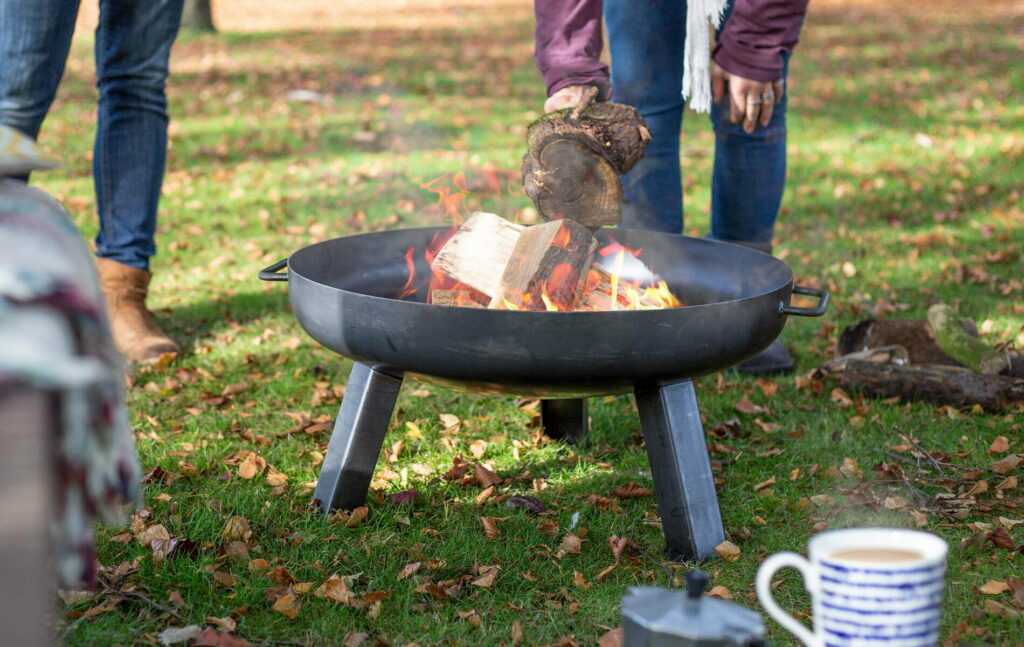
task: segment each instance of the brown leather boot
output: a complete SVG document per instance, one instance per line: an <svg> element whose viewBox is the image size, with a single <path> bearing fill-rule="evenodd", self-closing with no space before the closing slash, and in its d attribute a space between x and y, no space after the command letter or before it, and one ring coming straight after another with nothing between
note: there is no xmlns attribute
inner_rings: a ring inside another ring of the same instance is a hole
<svg viewBox="0 0 1024 647"><path fill-rule="evenodd" d="M129 360L146 363L156 361L164 353L180 353L180 347L156 325L153 315L144 305L152 273L104 258L96 258L96 265L100 280L100 286L105 296L107 311L116 348Z"/></svg>

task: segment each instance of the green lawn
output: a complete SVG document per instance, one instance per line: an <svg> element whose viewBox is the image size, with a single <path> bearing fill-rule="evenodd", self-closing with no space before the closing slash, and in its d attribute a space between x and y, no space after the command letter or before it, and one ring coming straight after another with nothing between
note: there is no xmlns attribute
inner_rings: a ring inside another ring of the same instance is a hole
<svg viewBox="0 0 1024 647"><path fill-rule="evenodd" d="M366 31L182 37L175 49L170 87L172 148L162 210L153 299L161 323L188 351L168 367L135 369L127 392L146 478L146 507L130 527L103 529L97 543L109 585L146 596L93 596L63 609L64 636L73 645L151 644L166 627L215 622L256 644L317 645L354 644L411 644L592 644L619 621L619 600L629 585L677 586L690 565L665 562L654 497L620 499L612 493L626 483L652 486L632 397L592 399L592 434L575 450L540 436L536 403L482 397L405 383L363 522L324 521L306 508L351 363L310 341L290 315L285 286L256 281L257 270L314 241L368 231L447 223L426 182L463 171L470 187L462 206L517 217L530 206L517 181L526 125L540 114L543 90L532 61L532 24L528 5L515 26L494 31ZM946 301L977 322L987 343L1024 342L1024 110L1020 52L1024 44L1024 14L1018 2L992 2L981 8L831 2L813 3L791 70L789 183L776 248L804 284L830 289L834 304L822 320L795 318L782 335L800 361L797 376L761 381L728 373L699 379L698 396L712 448L725 527L741 556L700 563L736 601L757 609L752 586L759 561L774 551L803 549L810 534L825 528L873 524L917 526L944 536L951 548L944 630L950 644L1024 644L1023 600L978 591L985 582L1023 576L1024 557L986 538L1000 526L1021 544L1024 494L1012 476L991 472L989 463L1023 451L1021 411L992 415L922 404L848 397L805 377L828 356L842 327L870 316L922 317L930 304ZM96 233L89 163L94 109L89 43L80 42L41 141L67 165L38 177L38 184L61 198L88 237ZM703 236L707 226L712 137L706 117L689 114L684 134L687 232ZM503 479L489 501L477 501L483 489L444 478L456 459L487 466ZM133 536L156 524L198 546L162 559ZM796 572L786 571L776 595L789 608L810 609ZM548 512L538 517L493 500L515 493L537 496ZM353 595L348 604L313 594L332 574L344 578ZM902 434L948 459L942 472L914 456ZM326 95L321 104L287 101L285 92L302 88ZM611 534L633 541L617 568L609 546ZM413 504L398 506L387 495L417 489ZM487 539L480 517L497 517L498 538ZM293 578L297 609L278 597ZM790 636L771 624L774 644L794 644ZM998 436L1007 437L1009 449L989 451Z"/></svg>

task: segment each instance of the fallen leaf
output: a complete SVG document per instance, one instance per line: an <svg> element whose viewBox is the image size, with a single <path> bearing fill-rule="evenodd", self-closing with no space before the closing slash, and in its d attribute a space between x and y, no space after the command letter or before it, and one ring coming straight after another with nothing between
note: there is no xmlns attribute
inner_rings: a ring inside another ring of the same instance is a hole
<svg viewBox="0 0 1024 647"><path fill-rule="evenodd" d="M985 599L985 609L989 614L1012 619L1016 618L1021 614L1017 611L1010 608L1003 604L992 599Z"/></svg>
<svg viewBox="0 0 1024 647"><path fill-rule="evenodd" d="M716 585L709 590L707 594L708 596L718 598L729 600L735 599L730 590L724 586L720 585Z"/></svg>
<svg viewBox="0 0 1024 647"><path fill-rule="evenodd" d="M998 522L1004 527L1010 530L1019 525L1024 524L1024 520L1016 519L1011 519L1006 517L998 516Z"/></svg>
<svg viewBox="0 0 1024 647"><path fill-rule="evenodd" d="M545 508L541 501L535 497L527 495L522 495L518 494L511 497L505 501L506 507L513 508L523 508L534 514L540 514L545 512Z"/></svg>
<svg viewBox="0 0 1024 647"><path fill-rule="evenodd" d="M420 568L422 564L421 562L415 562L407 564L399 573L398 576L398 580L404 579L412 575L417 572Z"/></svg>
<svg viewBox="0 0 1024 647"><path fill-rule="evenodd" d="M417 497L419 493L417 489L410 489L389 495L389 497L394 504L399 506L406 505L411 505Z"/></svg>
<svg viewBox="0 0 1024 647"><path fill-rule="evenodd" d="M568 533L563 538L558 549L567 554L580 554L581 552L582 541L578 536L572 533Z"/></svg>
<svg viewBox="0 0 1024 647"><path fill-rule="evenodd" d="M997 436L987 450L991 453L1003 453L1009 450L1009 440L1004 436Z"/></svg>
<svg viewBox="0 0 1024 647"><path fill-rule="evenodd" d="M514 647L517 647L522 644L523 638L523 634L520 622L516 621L512 623L512 643Z"/></svg>
<svg viewBox="0 0 1024 647"><path fill-rule="evenodd" d="M986 539L990 540L994 545L1011 550L1015 550L1016 546L1012 538L1006 530L1005 528L1000 527L986 535Z"/></svg>
<svg viewBox="0 0 1024 647"><path fill-rule="evenodd" d="M166 528L160 524L154 524L146 528L141 532L136 535L136 539L141 546L149 546L153 540L170 540L170 535Z"/></svg>
<svg viewBox="0 0 1024 647"><path fill-rule="evenodd" d="M1013 475L1007 477L1002 481L994 487L997 490L1004 491L1014 489L1018 486L1018 481L1017 476Z"/></svg>
<svg viewBox="0 0 1024 647"><path fill-rule="evenodd" d="M1024 609L1024 579L1013 577L1009 577L1006 581L1013 592L1014 600L1014 605L1019 608Z"/></svg>
<svg viewBox="0 0 1024 647"><path fill-rule="evenodd" d="M248 567L250 570L254 570L261 571L270 569L270 563L266 559L260 558L256 558L249 561Z"/></svg>
<svg viewBox="0 0 1024 647"><path fill-rule="evenodd" d="M222 533L222 536L227 539L238 539L247 541L251 537L252 533L249 522L245 517L239 516L233 516L228 520Z"/></svg>
<svg viewBox="0 0 1024 647"><path fill-rule="evenodd" d="M215 617L209 616L205 618L205 623L216 625L221 630L231 632L237 628L237 624L234 618L229 616L221 617Z"/></svg>
<svg viewBox="0 0 1024 647"><path fill-rule="evenodd" d="M486 588L490 588L494 583L498 575L498 567L490 567L490 569L485 572L479 577L471 582L472 585Z"/></svg>
<svg viewBox="0 0 1024 647"><path fill-rule="evenodd" d="M978 588L981 593L989 595L997 595L1002 593L1011 589L1011 587L1004 581L990 580Z"/></svg>
<svg viewBox="0 0 1024 647"><path fill-rule="evenodd" d="M990 469L997 474L1007 474L1017 468L1022 459L1020 454L1014 454L990 464Z"/></svg>
<svg viewBox="0 0 1024 647"><path fill-rule="evenodd" d="M213 629L206 629L196 638L191 647L253 647L251 643L241 638L231 635L230 633L218 631Z"/></svg>
<svg viewBox="0 0 1024 647"><path fill-rule="evenodd" d="M587 588L593 585L588 583L587 583L583 574L577 571L574 571L572 582L574 587L581 588Z"/></svg>
<svg viewBox="0 0 1024 647"><path fill-rule="evenodd" d="M890 497L886 497L883 503L884 507L893 510L899 510L907 507L908 503L903 497L895 496Z"/></svg>
<svg viewBox="0 0 1024 647"><path fill-rule="evenodd" d="M93 592L85 590L70 590L58 589L58 595L65 605L72 605L83 600L89 599L94 595Z"/></svg>
<svg viewBox="0 0 1024 647"><path fill-rule="evenodd" d="M265 469L266 465L266 461L254 452L250 451L238 466L238 476L243 479L251 479L255 477Z"/></svg>
<svg viewBox="0 0 1024 647"><path fill-rule="evenodd" d="M502 479L497 476L494 472L479 464L474 464L474 476L480 484L484 488L499 484Z"/></svg>
<svg viewBox="0 0 1024 647"><path fill-rule="evenodd" d="M544 520L538 524L538 531L543 534L550 535L555 535L559 532L560 528L556 522L549 520Z"/></svg>
<svg viewBox="0 0 1024 647"><path fill-rule="evenodd" d="M763 413L765 411L764 407L752 403L746 395L742 399L734 404L734 408L742 413L755 414Z"/></svg>
<svg viewBox="0 0 1024 647"><path fill-rule="evenodd" d="M287 593L277 598L272 607L272 609L290 619L296 618L299 614L301 608L301 604L295 594Z"/></svg>
<svg viewBox="0 0 1024 647"><path fill-rule="evenodd" d="M285 473L281 472L272 466L271 465L265 478L267 484L273 487L277 487L285 485L287 483L288 477Z"/></svg>
<svg viewBox="0 0 1024 647"><path fill-rule="evenodd" d="M447 413L439 413L439 418L444 428L448 429L457 425L461 422L459 417L453 414Z"/></svg>
<svg viewBox="0 0 1024 647"><path fill-rule="evenodd" d="M624 637L622 628L617 628L607 632L598 638L598 647L624 647Z"/></svg>
<svg viewBox="0 0 1024 647"><path fill-rule="evenodd" d="M497 538L500 534L495 518L491 517L481 517L480 520L483 526L487 538L492 540Z"/></svg>
<svg viewBox="0 0 1024 647"><path fill-rule="evenodd" d="M214 570L212 574L215 583L226 588L232 588L235 582L235 578L232 574L221 571Z"/></svg>
<svg viewBox="0 0 1024 647"><path fill-rule="evenodd" d="M630 482L616 488L612 493L613 496L622 499L640 498L650 496L654 493L649 489L632 482Z"/></svg>
<svg viewBox="0 0 1024 647"><path fill-rule="evenodd" d="M330 576L313 594L317 597L331 599L346 605L351 603L355 600L355 596L349 589L344 579L335 574Z"/></svg>
<svg viewBox="0 0 1024 647"><path fill-rule="evenodd" d="M481 459L486 454L487 444L484 440L475 440L471 442L469 447L471 455L477 459Z"/></svg>
<svg viewBox="0 0 1024 647"><path fill-rule="evenodd" d="M363 643L369 636L369 634L364 632L347 632L344 636L342 642L343 647L357 647Z"/></svg>
<svg viewBox="0 0 1024 647"><path fill-rule="evenodd" d="M364 521L368 518L368 507L364 506L360 506L352 510L350 517L345 523L346 527L351 528L355 527Z"/></svg>
<svg viewBox="0 0 1024 647"><path fill-rule="evenodd" d="M840 472L845 476L849 478L860 478L862 474L857 460L850 457L845 457L840 468Z"/></svg>
<svg viewBox="0 0 1024 647"><path fill-rule="evenodd" d="M203 628L198 625L189 625L184 627L169 627L158 634L158 639L161 645L171 645L188 641L198 637L202 632Z"/></svg>
<svg viewBox="0 0 1024 647"><path fill-rule="evenodd" d="M759 483L754 486L754 491L759 491L769 487L775 484L777 479L773 476L768 479Z"/></svg>
<svg viewBox="0 0 1024 647"><path fill-rule="evenodd" d="M739 559L741 552L740 548L730 541L726 540L715 546L715 551L718 555L731 562L735 562Z"/></svg>
<svg viewBox="0 0 1024 647"><path fill-rule="evenodd" d="M285 567L279 565L273 568L268 575L272 581L280 585L289 586L297 581Z"/></svg>
<svg viewBox="0 0 1024 647"><path fill-rule="evenodd" d="M482 505L494 494L495 490L493 485L484 489L475 499L475 503L478 505Z"/></svg>
<svg viewBox="0 0 1024 647"><path fill-rule="evenodd" d="M910 514L913 518L917 527L923 527L927 525L928 521L927 517L919 511L915 510L910 510Z"/></svg>

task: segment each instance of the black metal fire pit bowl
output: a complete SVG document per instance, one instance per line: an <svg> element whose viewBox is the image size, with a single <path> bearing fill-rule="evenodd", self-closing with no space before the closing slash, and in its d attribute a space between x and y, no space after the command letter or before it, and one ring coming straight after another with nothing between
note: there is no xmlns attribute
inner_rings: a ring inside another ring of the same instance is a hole
<svg viewBox="0 0 1024 647"><path fill-rule="evenodd" d="M600 230L598 238L641 251L639 256L687 306L661 310L602 312L531 312L454 307L426 304L426 283L407 299L396 299L409 279L406 250L415 248L416 276L426 280L430 271L422 252L447 227L389 231L338 238L305 247L259 273L261 280L288 282L291 307L302 328L317 342L354 361L313 499L324 513L363 504L404 376L420 381L486 394L542 398L542 425L549 436L575 443L587 430L587 397L631 392L635 394L668 548L672 556L688 559L708 557L725 538L692 379L736 365L767 347L781 332L789 315L819 316L825 313L830 295L821 289L793 285L793 273L785 263L767 254L721 242L640 230ZM793 292L819 298L815 308L789 306ZM630 280L644 280L627 266L622 274Z"/></svg>

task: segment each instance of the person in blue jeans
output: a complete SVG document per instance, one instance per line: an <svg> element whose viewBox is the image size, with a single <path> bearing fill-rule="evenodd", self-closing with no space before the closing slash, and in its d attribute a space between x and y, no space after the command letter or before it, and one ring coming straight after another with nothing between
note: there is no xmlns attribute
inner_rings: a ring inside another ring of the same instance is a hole
<svg viewBox="0 0 1024 647"><path fill-rule="evenodd" d="M684 225L680 165L680 129L685 106L684 76L691 75L689 93L692 107L699 92L711 91L710 113L716 139L712 185L710 237L771 253L774 228L784 190L786 171L786 76L789 55L796 44L808 0L737 0L727 6L717 0L658 0L603 0L603 10L611 53L611 75L600 60L602 0L534 0L537 17L537 62L549 90L545 111L574 106L587 99L589 86L598 87L598 96L636 107L647 123L652 135L645 156L624 178L623 227L680 233ZM740 365L739 370L750 373L768 373L792 370L794 363L785 346L778 340L762 354ZM710 37L699 43L701 20L723 11L712 60L706 60ZM688 49L687 41L696 23L696 36ZM688 11L703 12L688 17Z"/></svg>
<svg viewBox="0 0 1024 647"><path fill-rule="evenodd" d="M93 174L100 225L96 241L96 263L116 346L129 361L154 361L164 353L179 353L179 346L158 327L145 304L150 279L149 258L155 254L154 234L166 160L168 115L165 89L170 51L180 25L184 0L101 0L95 41L98 99L98 122L93 154ZM65 68L79 8L79 0L0 0L0 122L36 139L52 103Z"/></svg>

